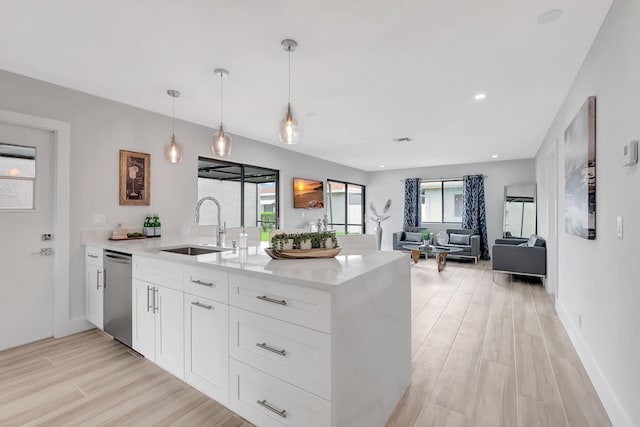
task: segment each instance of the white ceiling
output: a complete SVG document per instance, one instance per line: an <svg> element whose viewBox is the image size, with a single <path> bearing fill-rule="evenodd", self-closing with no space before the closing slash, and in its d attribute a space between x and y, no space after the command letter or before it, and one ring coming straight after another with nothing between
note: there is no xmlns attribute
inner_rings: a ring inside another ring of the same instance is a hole
<svg viewBox="0 0 640 427"><path fill-rule="evenodd" d="M229 69L230 77L225 80L225 126L232 133L278 145L277 126L286 109L287 83L287 55L279 45L282 38L295 38L300 46L292 55L292 107L302 123L302 142L290 149L365 170L385 169L489 161L497 153L500 160L533 157L561 104L613 0L319 0L315 1L277 0L56 0L2 0L0 7L0 68L160 113L171 115L171 101L165 89L179 89L183 96L176 101L176 117L212 127L219 125L219 78L212 73L217 66ZM538 16L549 9L563 9L564 15L554 24L537 25ZM397 145L392 138L409 136L414 141ZM487 93L485 102L473 101L477 92Z"/></svg>

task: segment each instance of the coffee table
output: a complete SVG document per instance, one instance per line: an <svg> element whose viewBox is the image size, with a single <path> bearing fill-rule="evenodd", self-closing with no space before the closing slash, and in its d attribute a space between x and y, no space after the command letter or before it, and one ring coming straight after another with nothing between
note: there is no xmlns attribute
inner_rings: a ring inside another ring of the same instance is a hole
<svg viewBox="0 0 640 427"><path fill-rule="evenodd" d="M463 250L462 248L452 247L447 247L427 245L404 245L403 248L411 251L411 254L414 261L417 265L421 253L436 255L438 272L445 268L447 255L451 253L462 252Z"/></svg>

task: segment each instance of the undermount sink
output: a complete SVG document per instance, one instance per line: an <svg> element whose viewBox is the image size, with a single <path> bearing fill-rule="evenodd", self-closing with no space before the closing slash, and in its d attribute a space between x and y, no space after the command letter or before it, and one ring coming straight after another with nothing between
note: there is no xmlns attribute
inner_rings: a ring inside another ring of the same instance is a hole
<svg viewBox="0 0 640 427"><path fill-rule="evenodd" d="M202 255L206 254L215 253L226 251L231 249L220 247L211 247L207 248L190 246L184 246L172 248L162 249L159 251L181 254L192 256Z"/></svg>

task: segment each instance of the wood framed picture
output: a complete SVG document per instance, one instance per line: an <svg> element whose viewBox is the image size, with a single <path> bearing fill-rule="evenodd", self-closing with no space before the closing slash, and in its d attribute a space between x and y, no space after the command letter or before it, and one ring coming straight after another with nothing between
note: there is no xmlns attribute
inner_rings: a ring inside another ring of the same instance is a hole
<svg viewBox="0 0 640 427"><path fill-rule="evenodd" d="M150 205L150 154L120 150L120 205Z"/></svg>

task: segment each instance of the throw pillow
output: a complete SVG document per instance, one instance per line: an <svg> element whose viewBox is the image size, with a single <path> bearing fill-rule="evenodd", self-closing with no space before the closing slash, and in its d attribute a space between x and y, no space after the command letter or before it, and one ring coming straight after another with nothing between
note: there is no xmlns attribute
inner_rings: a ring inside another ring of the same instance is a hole
<svg viewBox="0 0 640 427"><path fill-rule="evenodd" d="M517 244L519 245L517 246L526 247L528 246L528 242L524 242L519 244Z"/></svg>
<svg viewBox="0 0 640 427"><path fill-rule="evenodd" d="M441 231L437 233L436 237L436 241L438 245L445 245L449 243L449 236L445 231Z"/></svg>
<svg viewBox="0 0 640 427"><path fill-rule="evenodd" d="M470 235L466 234L459 234L451 233L449 238L449 242L450 244L461 245L469 245L470 243Z"/></svg>
<svg viewBox="0 0 640 427"><path fill-rule="evenodd" d="M405 235L405 241L414 242L422 242L422 235L421 233L413 232L406 232Z"/></svg>

